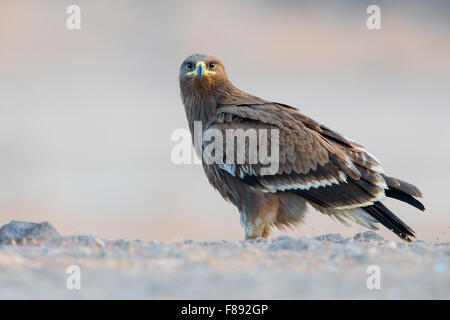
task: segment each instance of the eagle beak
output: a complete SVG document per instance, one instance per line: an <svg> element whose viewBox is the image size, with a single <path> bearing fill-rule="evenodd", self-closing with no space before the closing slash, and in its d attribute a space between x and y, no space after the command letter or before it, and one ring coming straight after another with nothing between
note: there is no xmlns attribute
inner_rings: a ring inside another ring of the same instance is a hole
<svg viewBox="0 0 450 320"><path fill-rule="evenodd" d="M205 73L206 66L204 62L202 61L201 61L197 63L196 67L196 71L197 75L200 79L200 81Z"/></svg>
<svg viewBox="0 0 450 320"><path fill-rule="evenodd" d="M217 72L210 70L206 69L206 65L205 62L201 61L200 61L195 65L195 69L192 71L187 73L188 76L198 76L201 81L203 77L211 74L215 74Z"/></svg>
<svg viewBox="0 0 450 320"><path fill-rule="evenodd" d="M192 71L187 73L187 75L192 76L198 76L201 81L203 77L211 74L215 74L216 73L215 71L207 70L206 65L204 61L200 61L196 63L195 70Z"/></svg>

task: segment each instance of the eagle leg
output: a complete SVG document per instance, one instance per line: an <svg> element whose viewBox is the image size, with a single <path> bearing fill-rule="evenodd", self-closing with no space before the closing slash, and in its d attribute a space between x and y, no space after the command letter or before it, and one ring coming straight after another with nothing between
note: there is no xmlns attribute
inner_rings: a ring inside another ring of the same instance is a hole
<svg viewBox="0 0 450 320"><path fill-rule="evenodd" d="M266 238L270 235L272 227L275 223L279 206L279 200L276 195L257 193L252 196L251 205L240 209L240 216L241 224L245 230L245 238L246 240L258 238Z"/></svg>
<svg viewBox="0 0 450 320"><path fill-rule="evenodd" d="M271 231L271 224L263 223L259 220L257 218L256 222L254 221L249 222L244 225L245 231L245 240L249 240L259 238L266 238L270 235Z"/></svg>

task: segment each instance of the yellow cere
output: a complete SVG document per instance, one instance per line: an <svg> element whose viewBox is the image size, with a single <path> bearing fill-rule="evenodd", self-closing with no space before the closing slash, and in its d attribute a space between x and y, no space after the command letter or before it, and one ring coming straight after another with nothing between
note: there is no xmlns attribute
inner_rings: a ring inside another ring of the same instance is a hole
<svg viewBox="0 0 450 320"><path fill-rule="evenodd" d="M216 72L215 71L207 70L206 65L204 61L198 61L196 65L194 70L190 72L187 73L187 75L191 75L198 76L198 74L197 70L199 70L199 67L200 65L203 71L202 74L202 76L206 76L210 74L216 74Z"/></svg>

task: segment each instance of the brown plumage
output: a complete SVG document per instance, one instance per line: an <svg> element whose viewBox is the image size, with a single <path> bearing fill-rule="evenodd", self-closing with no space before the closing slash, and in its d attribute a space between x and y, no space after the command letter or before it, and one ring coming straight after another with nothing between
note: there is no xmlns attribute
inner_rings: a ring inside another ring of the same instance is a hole
<svg viewBox="0 0 450 320"><path fill-rule="evenodd" d="M272 227L285 228L298 224L303 220L307 202L321 212L346 224L348 219L372 229L378 229L376 224L381 223L405 241L410 241L410 237L414 237L414 231L404 223L379 201L388 196L408 203L423 211L425 207L415 198L423 196L415 186L400 180L387 176L383 173L380 163L360 145L338 133L302 114L295 108L279 103L268 101L246 93L234 87L228 78L223 64L215 57L199 54L194 54L186 59L181 66L179 79L182 99L185 108L190 129L193 135L195 121L201 121L203 131L210 129L218 129L225 138L227 129L279 129L279 164L277 173L268 175L261 172L264 164L248 162L249 154L246 149L245 163L211 164L203 162L203 168L212 186L227 200L234 204L239 210L247 239L268 236ZM268 146L272 143L268 134ZM208 145L203 141L203 148Z"/></svg>

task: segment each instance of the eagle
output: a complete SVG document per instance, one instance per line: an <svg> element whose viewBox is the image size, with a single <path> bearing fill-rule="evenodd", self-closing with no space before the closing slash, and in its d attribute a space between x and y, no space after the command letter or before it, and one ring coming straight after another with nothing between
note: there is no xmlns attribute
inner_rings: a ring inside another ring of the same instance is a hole
<svg viewBox="0 0 450 320"><path fill-rule="evenodd" d="M285 229L300 224L304 219L308 203L319 212L347 225L352 222L377 231L379 222L403 240L410 242L416 233L381 202L388 197L403 201L424 212L425 207L417 198L423 197L421 191L412 184L385 174L379 161L362 146L354 141L301 113L298 109L285 104L266 100L240 90L230 82L223 63L213 55L193 54L185 59L180 68L179 81L181 95L194 145L196 123L201 125L202 135L209 130L222 133L225 138L228 130L277 130L277 142L272 141L272 135L267 135L266 145L277 145L277 170L269 173L263 171L267 164L249 162L248 140L233 139L233 143L244 144L245 156L241 161L205 161L205 155L201 154L203 169L211 185L228 201L237 207L245 234L245 239L268 237L274 228ZM202 138L200 149L204 150L208 144ZM215 150L211 157L217 157Z"/></svg>

